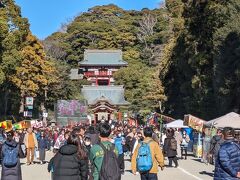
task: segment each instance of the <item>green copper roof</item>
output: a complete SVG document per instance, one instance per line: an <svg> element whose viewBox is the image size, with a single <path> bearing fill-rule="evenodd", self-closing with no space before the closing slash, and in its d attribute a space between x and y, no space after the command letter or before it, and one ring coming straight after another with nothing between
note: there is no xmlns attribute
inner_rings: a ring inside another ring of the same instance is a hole
<svg viewBox="0 0 240 180"><path fill-rule="evenodd" d="M126 66L127 64L127 62L123 61L122 58L122 51L120 50L85 50L84 55L84 60L78 64L87 66L94 65L103 65L108 66L112 65L119 66Z"/></svg>
<svg viewBox="0 0 240 180"><path fill-rule="evenodd" d="M109 101L109 103L113 104L114 105L127 105L130 103L126 101L124 97L124 90L123 86L83 86L82 90L82 94L86 100L87 100L89 105L92 105L104 98L105 99Z"/></svg>

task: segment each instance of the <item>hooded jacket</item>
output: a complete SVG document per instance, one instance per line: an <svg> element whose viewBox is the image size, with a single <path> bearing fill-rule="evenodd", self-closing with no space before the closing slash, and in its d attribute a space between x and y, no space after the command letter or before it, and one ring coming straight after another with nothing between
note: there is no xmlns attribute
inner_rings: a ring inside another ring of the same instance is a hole
<svg viewBox="0 0 240 180"><path fill-rule="evenodd" d="M20 162L19 158L18 157L18 162L16 166L9 168L4 166L4 164L2 164L2 169L1 180L22 180L22 176ZM2 151L3 159L4 157L5 148L9 147L16 148L19 150L19 146L18 143L17 143L13 140L11 141L6 141L3 146Z"/></svg>
<svg viewBox="0 0 240 180"><path fill-rule="evenodd" d="M80 159L77 154L78 150L77 146L69 144L62 146L59 151L54 157L51 161L52 162L53 174L53 180L87 180L88 176L88 161L86 160Z"/></svg>

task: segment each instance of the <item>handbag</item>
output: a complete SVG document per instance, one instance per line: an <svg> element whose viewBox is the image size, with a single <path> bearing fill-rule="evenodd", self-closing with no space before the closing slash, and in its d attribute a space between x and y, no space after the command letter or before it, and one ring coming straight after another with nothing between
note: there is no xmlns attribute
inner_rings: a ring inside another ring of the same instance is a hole
<svg viewBox="0 0 240 180"><path fill-rule="evenodd" d="M36 149L35 154L36 159L39 159L40 155L39 150L37 150Z"/></svg>

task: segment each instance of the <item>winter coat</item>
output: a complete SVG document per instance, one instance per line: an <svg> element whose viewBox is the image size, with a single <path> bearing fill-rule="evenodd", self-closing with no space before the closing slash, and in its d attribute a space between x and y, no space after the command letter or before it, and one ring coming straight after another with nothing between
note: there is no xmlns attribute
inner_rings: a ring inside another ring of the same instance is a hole
<svg viewBox="0 0 240 180"><path fill-rule="evenodd" d="M22 178L21 167L19 158L18 157L18 162L16 166L9 168L4 166L3 162L2 164L2 169L1 180L22 180ZM4 159L4 151L5 151L4 149L8 147L6 146L13 147L19 149L19 145L14 141L6 141L3 146L3 149L2 154Z"/></svg>
<svg viewBox="0 0 240 180"><path fill-rule="evenodd" d="M46 149L47 148L47 144L48 142L47 138L43 137L44 138L40 137L38 141L38 148L41 149Z"/></svg>
<svg viewBox="0 0 240 180"><path fill-rule="evenodd" d="M166 139L165 137L163 149L165 156L170 157L175 157L177 155L177 151L175 150L173 150L170 148L171 142L170 142L172 138L173 140L173 137L167 137Z"/></svg>
<svg viewBox="0 0 240 180"><path fill-rule="evenodd" d="M53 167L49 167L48 170L53 169L53 180L87 180L88 172L88 160L83 160L79 158L77 153L78 149L78 147L74 145L70 145L69 144L62 146L59 151L53 158L51 161L52 164L49 165Z"/></svg>
<svg viewBox="0 0 240 180"><path fill-rule="evenodd" d="M214 178L214 180L236 180L239 178L236 178L238 172L240 172L240 145L232 141L233 140L227 140L229 141L225 141L220 147L218 156L216 160Z"/></svg>

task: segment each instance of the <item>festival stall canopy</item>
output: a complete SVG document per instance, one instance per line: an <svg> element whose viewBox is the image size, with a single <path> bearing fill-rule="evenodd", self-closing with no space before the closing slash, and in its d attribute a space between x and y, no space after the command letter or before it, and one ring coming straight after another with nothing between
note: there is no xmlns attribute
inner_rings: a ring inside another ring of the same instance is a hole
<svg viewBox="0 0 240 180"><path fill-rule="evenodd" d="M240 127L240 115L234 112L230 112L232 113L229 113L225 115L218 118L212 120L205 123L205 126L210 127L222 128L227 127L231 127L237 129L239 129Z"/></svg>
<svg viewBox="0 0 240 180"><path fill-rule="evenodd" d="M188 126L185 126L183 123L185 122L182 120L176 120L167 124L165 124L165 127L168 128L188 128Z"/></svg>

